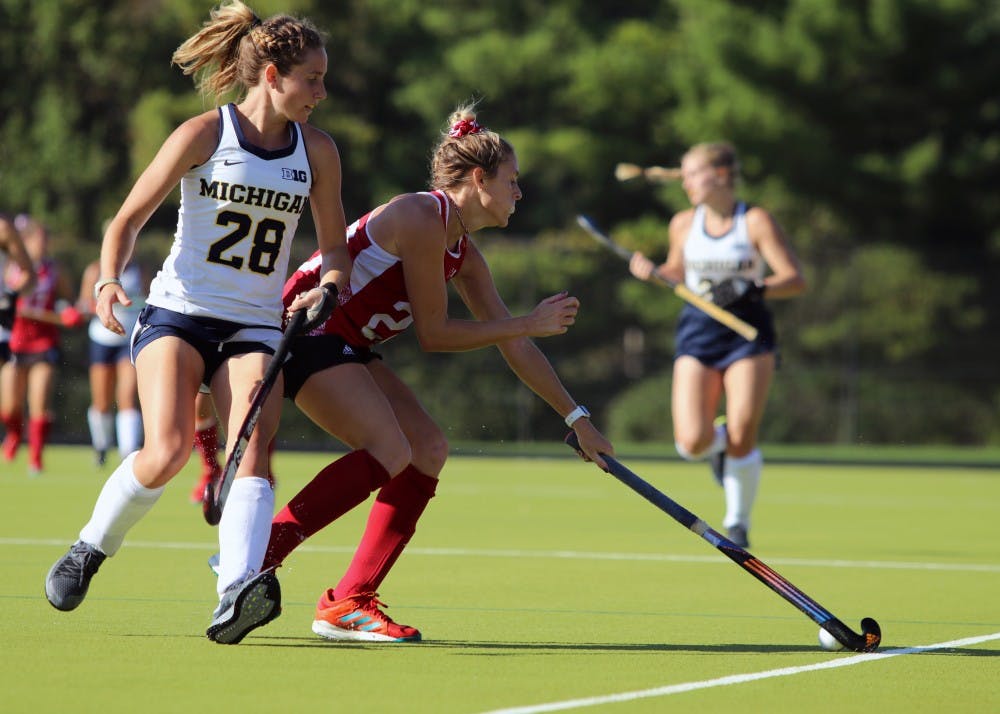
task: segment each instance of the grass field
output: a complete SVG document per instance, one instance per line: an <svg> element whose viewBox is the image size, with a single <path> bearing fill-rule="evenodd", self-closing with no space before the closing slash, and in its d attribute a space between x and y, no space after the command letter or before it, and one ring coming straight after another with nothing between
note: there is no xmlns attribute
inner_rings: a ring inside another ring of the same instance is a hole
<svg viewBox="0 0 1000 714"><path fill-rule="evenodd" d="M43 597L44 574L84 525L103 480L83 447L50 447L46 474L28 479L22 454L14 464L0 464L0 710L7 712L307 712L451 713L577 711L636 713L692 709L704 712L1000 712L1000 472L983 468L777 462L767 465L749 549L856 630L862 616L874 616L883 627L883 647L873 655L820 651L814 623L707 544L610 477L567 454L548 457L454 457L410 547L380 591L394 619L421 628L425 642L405 645L343 644L319 640L309 630L316 598L342 574L368 511L360 508L306 543L279 572L284 595L284 614L234 648L215 645L203 637L216 597L206 558L216 550L215 533L186 499L196 471L192 461L94 580L87 602L70 614L55 611ZM703 465L624 456L622 462L714 526L721 517L722 495ZM329 459L318 453L278 453L279 506Z"/></svg>

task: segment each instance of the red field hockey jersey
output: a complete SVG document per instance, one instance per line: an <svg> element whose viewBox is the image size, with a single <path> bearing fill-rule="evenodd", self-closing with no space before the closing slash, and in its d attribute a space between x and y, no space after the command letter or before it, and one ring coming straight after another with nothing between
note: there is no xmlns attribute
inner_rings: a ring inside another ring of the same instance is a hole
<svg viewBox="0 0 1000 714"><path fill-rule="evenodd" d="M10 345L11 352L34 354L41 353L58 346L60 340L59 327L53 324L25 318L20 315L25 308L54 311L57 287L58 269L52 259L46 257L36 266L37 284L32 292L19 297L17 303L17 313L11 330ZM19 271L20 267L12 264L11 271Z"/></svg>
<svg viewBox="0 0 1000 714"><path fill-rule="evenodd" d="M340 294L338 308L320 330L325 333L339 335L350 344L357 346L368 346L385 341L406 329L413 321L405 283L401 259L381 248L372 238L367 224L372 213L367 213L347 229L348 248L353 261L349 288ZM316 287L320 279L321 257L317 250L285 283L284 301L287 308L297 294ZM457 274L464 260L468 244L468 235L463 235L454 251L446 250L443 265L444 278L447 282ZM443 227L447 226L450 207L447 197L440 191L419 193L436 200Z"/></svg>

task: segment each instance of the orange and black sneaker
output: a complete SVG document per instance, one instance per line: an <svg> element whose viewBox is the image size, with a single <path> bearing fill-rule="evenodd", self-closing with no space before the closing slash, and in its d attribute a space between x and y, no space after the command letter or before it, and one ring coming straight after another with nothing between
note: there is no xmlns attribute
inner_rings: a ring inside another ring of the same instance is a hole
<svg viewBox="0 0 1000 714"><path fill-rule="evenodd" d="M376 593L365 593L353 595L337 600L333 600L333 589L328 589L320 599L312 627L314 633L327 639L336 640L376 642L401 642L421 640L421 633L415 628L396 623L380 609L388 606L379 600Z"/></svg>

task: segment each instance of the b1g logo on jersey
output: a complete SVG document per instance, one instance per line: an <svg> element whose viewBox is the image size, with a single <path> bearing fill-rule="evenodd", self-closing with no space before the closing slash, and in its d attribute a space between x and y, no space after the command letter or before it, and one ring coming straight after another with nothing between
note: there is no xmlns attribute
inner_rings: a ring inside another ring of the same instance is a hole
<svg viewBox="0 0 1000 714"><path fill-rule="evenodd" d="M281 177L284 179L304 183L308 181L306 170L301 170L286 168L281 168Z"/></svg>

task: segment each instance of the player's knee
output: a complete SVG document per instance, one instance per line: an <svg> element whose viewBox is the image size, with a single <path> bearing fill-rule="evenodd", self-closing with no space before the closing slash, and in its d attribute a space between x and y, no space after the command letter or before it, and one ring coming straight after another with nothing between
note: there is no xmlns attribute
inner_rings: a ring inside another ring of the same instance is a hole
<svg viewBox="0 0 1000 714"><path fill-rule="evenodd" d="M704 440L692 437L680 437L675 439L675 448L677 452L683 459L691 461L699 460L704 457L704 453L709 445Z"/></svg>
<svg viewBox="0 0 1000 714"><path fill-rule="evenodd" d="M142 456L141 463L137 462L135 467L136 475L142 483L148 487L153 488L164 485L185 466L190 456L190 447L185 449L178 446L174 448L167 447L145 448L141 451ZM142 475L138 474L141 469Z"/></svg>
<svg viewBox="0 0 1000 714"><path fill-rule="evenodd" d="M411 443L412 457L411 462L423 473L436 476L441 472L448 456L449 444L443 433L439 429L415 439L415 443Z"/></svg>
<svg viewBox="0 0 1000 714"><path fill-rule="evenodd" d="M730 426L728 435L729 441L729 445L727 451L730 455L736 458L740 458L746 456L751 453L756 446L756 434L746 430L734 429Z"/></svg>

